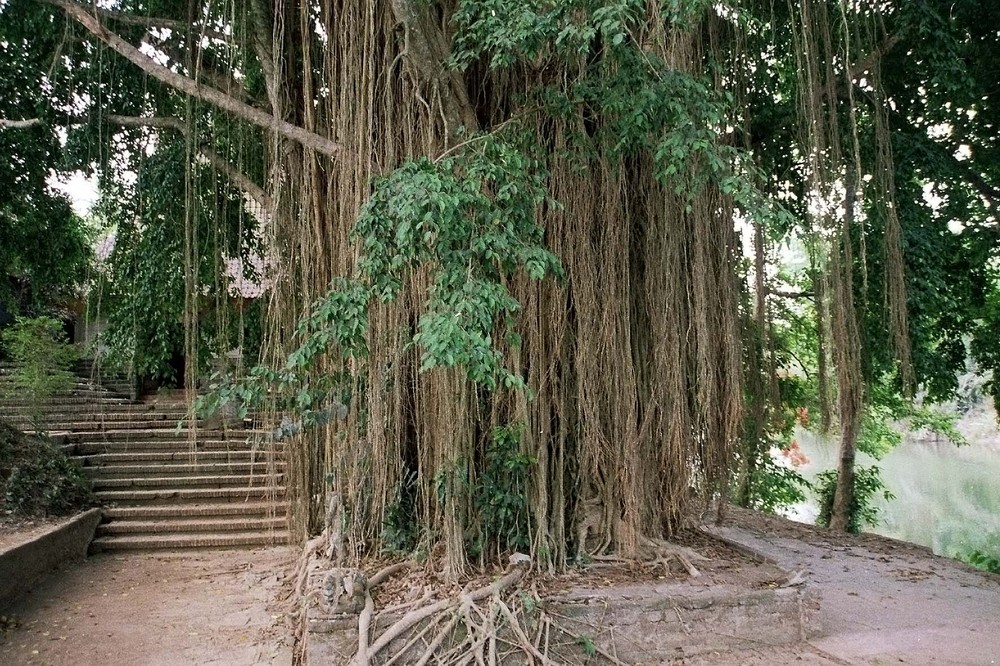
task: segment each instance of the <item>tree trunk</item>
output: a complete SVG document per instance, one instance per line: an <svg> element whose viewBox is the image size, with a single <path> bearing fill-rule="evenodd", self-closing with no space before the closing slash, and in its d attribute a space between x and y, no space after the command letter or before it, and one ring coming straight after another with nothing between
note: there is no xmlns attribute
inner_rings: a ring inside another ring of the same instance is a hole
<svg viewBox="0 0 1000 666"><path fill-rule="evenodd" d="M830 528L837 531L851 531L855 470L856 447L860 420L863 409L864 382L861 369L859 324L853 296L853 251L850 231L855 217L856 194L860 187L854 167L848 162L845 180L846 187L845 210L831 262L835 304L833 336L837 355L838 396L841 437L837 484L830 519Z"/></svg>
<svg viewBox="0 0 1000 666"><path fill-rule="evenodd" d="M858 423L857 418L852 418L850 422L841 424L842 429L837 481L829 527L833 530L843 532L851 531L851 523L852 505L854 501L854 489L856 446L858 431Z"/></svg>

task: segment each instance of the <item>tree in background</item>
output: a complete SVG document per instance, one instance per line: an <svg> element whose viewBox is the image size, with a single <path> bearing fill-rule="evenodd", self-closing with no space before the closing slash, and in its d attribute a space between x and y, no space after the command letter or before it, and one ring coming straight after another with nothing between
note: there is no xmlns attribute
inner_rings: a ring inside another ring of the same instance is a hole
<svg viewBox="0 0 1000 666"><path fill-rule="evenodd" d="M81 218L74 213L67 197L51 189L47 183L51 172L61 169L64 163L56 126L42 121L55 115L47 100L38 94L46 80L46 86L67 88L65 72L56 67L53 55L60 40L50 18L35 11L19 11L15 5L3 8L4 20L0 22L0 107L4 116L0 123L0 282L0 305L10 313L35 313L78 296L86 277L90 257L89 234Z"/></svg>

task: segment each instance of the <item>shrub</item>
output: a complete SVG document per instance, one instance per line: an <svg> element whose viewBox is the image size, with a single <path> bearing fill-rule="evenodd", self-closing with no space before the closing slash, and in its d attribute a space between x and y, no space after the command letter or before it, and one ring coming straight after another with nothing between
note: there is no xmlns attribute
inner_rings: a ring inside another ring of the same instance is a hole
<svg viewBox="0 0 1000 666"><path fill-rule="evenodd" d="M28 517L67 515L98 504L90 482L85 476L80 466L70 459L47 439L28 436L5 423L0 423L0 504L6 512Z"/></svg>
<svg viewBox="0 0 1000 666"><path fill-rule="evenodd" d="M879 512L873 501L876 495L881 493L885 500L892 500L895 496L884 485L878 467L873 465L869 467L856 467L855 472L853 499L851 503L848 530L852 533L859 533L864 526L876 526L879 522ZM837 483L838 474L836 470L827 470L817 475L815 487L819 496L820 508L817 524L824 527L829 526Z"/></svg>

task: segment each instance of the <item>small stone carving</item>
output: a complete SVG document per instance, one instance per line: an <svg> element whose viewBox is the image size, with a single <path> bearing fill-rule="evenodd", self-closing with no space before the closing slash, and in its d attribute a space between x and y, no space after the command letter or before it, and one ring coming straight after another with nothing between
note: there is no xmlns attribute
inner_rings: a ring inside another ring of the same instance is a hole
<svg viewBox="0 0 1000 666"><path fill-rule="evenodd" d="M323 579L323 597L330 613L357 614L364 608L366 600L367 580L363 573L358 569L336 568L328 572Z"/></svg>

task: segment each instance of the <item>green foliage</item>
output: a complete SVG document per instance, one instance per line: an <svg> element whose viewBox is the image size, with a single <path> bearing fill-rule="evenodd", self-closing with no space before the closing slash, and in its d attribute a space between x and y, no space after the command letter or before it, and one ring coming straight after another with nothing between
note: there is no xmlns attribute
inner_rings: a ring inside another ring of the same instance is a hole
<svg viewBox="0 0 1000 666"><path fill-rule="evenodd" d="M495 429L485 455L485 465L474 486L474 504L479 520L479 534L476 542L470 545L470 553L489 553L499 555L506 551L528 552L530 548L531 530L531 513L528 495L528 481L530 469L536 460L521 451L522 424L513 426L499 427Z"/></svg>
<svg viewBox="0 0 1000 666"><path fill-rule="evenodd" d="M212 375L208 392L196 398L195 410L202 415L214 414L227 405L235 405L241 418L245 418L250 410L270 405L290 416L273 434L279 440L310 427L326 423L333 418L345 416L357 379L342 365L317 374L308 372L322 358L333 358L342 364L348 360L364 358L367 354L368 305L371 297L370 290L360 282L337 278L328 293L313 303L309 312L300 319L294 334L301 344L288 355L284 367L276 370L263 366L252 367L246 377L236 378L217 373Z"/></svg>
<svg viewBox="0 0 1000 666"><path fill-rule="evenodd" d="M744 499L744 506L770 513L776 513L783 509L806 500L805 490L813 488L809 481L793 468L779 464L769 453L765 453L757 464L751 467L747 484L747 493Z"/></svg>
<svg viewBox="0 0 1000 666"><path fill-rule="evenodd" d="M597 648L591 636L584 634L577 637L576 642L578 644L588 657L597 657Z"/></svg>
<svg viewBox="0 0 1000 666"><path fill-rule="evenodd" d="M44 92L65 83L65 73L49 69L51 61L65 39L62 20L55 24L51 16L53 10L31 2L16 1L0 8L0 115L5 119L40 119L39 124L24 128L0 128L0 302L8 311L25 314L40 312L75 296L86 277L91 257L89 231L81 218L74 213L68 198L48 186L51 173L64 173L58 131L49 121L59 114L39 98Z"/></svg>
<svg viewBox="0 0 1000 666"><path fill-rule="evenodd" d="M969 552L957 554L956 558L979 569L995 574L1000 574L1000 558L989 554L979 550L973 550Z"/></svg>
<svg viewBox="0 0 1000 666"><path fill-rule="evenodd" d="M425 158L408 162L386 177L375 181L373 194L361 211L353 235L362 244L358 279L336 278L325 295L314 302L295 328L298 344L279 371L259 365L237 384L215 376L211 393L198 399L198 412L209 415L231 401L239 404L244 416L249 408L272 401L296 417L301 428L329 420L331 405L336 412L347 407L361 377L351 373L346 361L367 357L368 311L372 300L393 301L417 267L429 266L433 283L413 341L421 350L421 372L438 367L463 367L470 379L486 389L524 388L524 379L505 369L501 343L519 344L512 318L520 307L505 285L514 273L522 270L535 279L563 275L558 259L543 247L544 231L536 221L536 208L546 201L544 169L512 142L490 135L470 139L456 155L433 162ZM334 362L321 373L311 372L323 358Z"/></svg>
<svg viewBox="0 0 1000 666"><path fill-rule="evenodd" d="M185 276L184 245L188 195L183 178L188 157L183 144L165 142L161 148L132 166L143 175L135 182L104 178L97 210L104 223L113 231L114 247L92 295L92 310L99 305L109 324L102 336L109 364L167 385L179 382L177 366L184 350ZM252 258L263 251L256 237L256 220L242 212L243 200L205 166L194 164L192 174L192 225L199 251L192 267L199 318L199 350L227 351L240 344L245 358L254 358L260 345L262 309L260 299L244 299L230 292L222 263L225 258L239 258L245 270L252 273ZM199 371L207 370L210 353L201 352ZM148 137L138 136L136 140L149 141Z"/></svg>
<svg viewBox="0 0 1000 666"><path fill-rule="evenodd" d="M34 318L19 318L14 325L0 335L0 339L16 366L11 375L13 393L28 403L31 408L36 430L44 428L42 404L59 392L71 389L75 380L69 369L78 356L75 347L67 341L62 322L52 317L41 316Z"/></svg>
<svg viewBox="0 0 1000 666"><path fill-rule="evenodd" d="M84 475L80 467L46 439L26 436L5 423L0 422L0 487L3 508L15 514L25 516L57 516L66 515L97 504L90 482Z"/></svg>
<svg viewBox="0 0 1000 666"><path fill-rule="evenodd" d="M895 498L891 491L884 486L878 466L860 467L855 467L855 474L853 500L849 508L848 530L852 533L858 533L866 526L876 526L879 522L878 510L873 501L879 494L887 501ZM828 470L818 474L815 487L820 500L820 512L817 518L817 525L829 526L831 517L838 476L836 470Z"/></svg>
<svg viewBox="0 0 1000 666"><path fill-rule="evenodd" d="M373 295L386 302L396 298L406 278L420 265L431 266L433 283L426 308L413 339L421 348L421 371L438 367L464 367L470 379L484 387L523 387L523 380L505 369L498 339L517 344L512 319L520 306L506 287L507 279L520 269L534 279L563 274L558 260L542 246L544 231L536 220L536 208L547 200L543 167L512 143L493 135L472 138L459 154L433 162L425 158L406 163L386 178L376 181L373 195L362 209L353 235L362 243L361 274L370 281Z"/></svg>
<svg viewBox="0 0 1000 666"><path fill-rule="evenodd" d="M387 508L382 531L382 542L384 550L391 554L409 554L416 548L420 535L420 529L417 519L417 475L415 471L409 469L403 476L397 488L395 497Z"/></svg>

